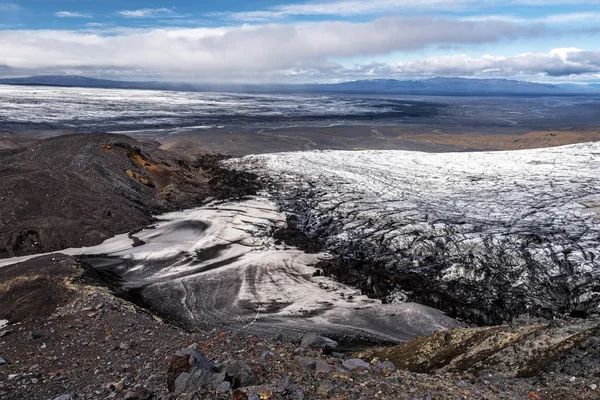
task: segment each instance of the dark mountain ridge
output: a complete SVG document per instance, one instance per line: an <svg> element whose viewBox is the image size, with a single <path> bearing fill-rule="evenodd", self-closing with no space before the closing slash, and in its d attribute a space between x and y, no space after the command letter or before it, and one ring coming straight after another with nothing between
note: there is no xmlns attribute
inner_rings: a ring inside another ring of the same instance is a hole
<svg viewBox="0 0 600 400"><path fill-rule="evenodd" d="M0 84L13 85L33 85L75 87L182 91L207 92L290 93L338 93L371 94L406 94L439 95L566 95L592 93L599 93L600 85L556 85L504 79L477 79L438 77L422 80L407 80L385 79L360 80L329 84L202 84L153 81L119 81L68 75L43 75L29 77L0 79Z"/></svg>

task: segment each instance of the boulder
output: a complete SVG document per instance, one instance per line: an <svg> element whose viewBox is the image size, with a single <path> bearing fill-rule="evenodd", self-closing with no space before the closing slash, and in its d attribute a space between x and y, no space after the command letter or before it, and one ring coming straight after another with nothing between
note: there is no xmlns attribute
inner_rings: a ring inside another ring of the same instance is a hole
<svg viewBox="0 0 600 400"><path fill-rule="evenodd" d="M358 358L352 358L354 359L345 360L342 364L345 369L350 370L369 370L371 369L371 365L364 361Z"/></svg>
<svg viewBox="0 0 600 400"><path fill-rule="evenodd" d="M234 361L229 363L225 366L224 371L227 375L227 379L232 383L232 387L235 388L251 386L258 385L261 383L260 380L254 373L248 364L242 361Z"/></svg>
<svg viewBox="0 0 600 400"><path fill-rule="evenodd" d="M333 340L326 337L317 335L312 333L307 333L302 339L301 343L301 347L307 348L308 347L312 348L329 349L335 349L337 346L337 342Z"/></svg>
<svg viewBox="0 0 600 400"><path fill-rule="evenodd" d="M185 393L210 383L216 383L217 385L225 379L221 379L219 383L215 381L219 380L213 375L217 375L217 369L195 346L191 346L176 353L171 359L167 375L167 385L170 392Z"/></svg>

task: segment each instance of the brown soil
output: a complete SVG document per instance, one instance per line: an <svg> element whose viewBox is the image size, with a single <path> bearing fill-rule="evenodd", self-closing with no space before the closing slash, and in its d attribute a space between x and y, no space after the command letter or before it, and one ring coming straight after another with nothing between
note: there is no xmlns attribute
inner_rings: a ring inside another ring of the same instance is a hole
<svg viewBox="0 0 600 400"><path fill-rule="evenodd" d="M479 133L477 128L467 126L450 130L438 126L424 125L402 125L394 126L374 126L364 125L321 128L283 128L265 131L259 134L247 132L206 132L163 138L162 149L173 151L185 157L198 152L210 152L240 155L295 151L335 149L333 150L402 150L432 152L449 152L495 150L512 150L549 147L600 140L600 128L577 128L520 133L516 130L511 130L512 134L504 134L507 131L483 133Z"/></svg>
<svg viewBox="0 0 600 400"><path fill-rule="evenodd" d="M70 287L70 280L83 274L83 269L70 258L62 255L42 258L30 263L11 265L0 269L0 319L5 319L14 322L22 322L50 316L58 307L66 304L74 298L75 294Z"/></svg>
<svg viewBox="0 0 600 400"><path fill-rule="evenodd" d="M396 137L397 140L431 145L456 146L465 150L512 150L542 148L558 146L579 143L600 141L600 130L582 130L574 129L572 130L564 130L533 132L521 135L493 135L429 133L430 134L401 134Z"/></svg>

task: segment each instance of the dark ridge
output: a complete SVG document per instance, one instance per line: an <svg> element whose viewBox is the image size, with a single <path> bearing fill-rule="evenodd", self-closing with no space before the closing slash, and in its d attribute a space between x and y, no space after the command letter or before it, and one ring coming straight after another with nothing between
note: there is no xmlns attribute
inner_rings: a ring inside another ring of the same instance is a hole
<svg viewBox="0 0 600 400"><path fill-rule="evenodd" d="M207 198L230 199L256 194L260 185L255 175L244 172L226 170L219 164L226 156L200 156L196 162L189 162L172 153L158 149L157 143L141 142L123 135L94 133L60 136L36 142L18 151L10 151L0 158L0 185L2 192L0 199L0 259L61 250L66 248L96 245L117 234L129 232L145 227L153 220L151 215L203 205Z"/></svg>
<svg viewBox="0 0 600 400"><path fill-rule="evenodd" d="M150 81L120 81L68 75L43 75L39 76L0 79L0 84L30 86L34 85L43 86L101 88L148 90L164 90L198 92L274 93L322 93L377 94L385 93L392 94L451 95L455 96L476 95L490 96L511 94L518 95L567 95L591 93L597 92L597 85L556 85L504 79L484 79L441 77L419 80L373 79L369 80L360 80L329 84L237 84L185 83Z"/></svg>
<svg viewBox="0 0 600 400"><path fill-rule="evenodd" d="M258 175L252 173L227 169L221 165L221 161L231 158L231 156L222 155L202 154L196 160L193 167L204 171L209 177L208 184L216 197L221 200L230 199L240 199L252 195L256 195L262 187L259 181Z"/></svg>

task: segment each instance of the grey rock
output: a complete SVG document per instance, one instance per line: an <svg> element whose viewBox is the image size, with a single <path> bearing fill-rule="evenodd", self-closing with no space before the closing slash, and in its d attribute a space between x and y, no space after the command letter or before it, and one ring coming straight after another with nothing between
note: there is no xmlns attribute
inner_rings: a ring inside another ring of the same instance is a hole
<svg viewBox="0 0 600 400"><path fill-rule="evenodd" d="M323 361L317 361L315 367L315 373L318 374L328 374L331 372L331 368L327 362Z"/></svg>
<svg viewBox="0 0 600 400"><path fill-rule="evenodd" d="M4 330L0 331L0 338L2 338L12 333L12 330L6 329L8 330Z"/></svg>
<svg viewBox="0 0 600 400"><path fill-rule="evenodd" d="M322 396L327 396L329 392L331 389L331 382L329 381L323 381L318 385L317 390L317 395Z"/></svg>
<svg viewBox="0 0 600 400"><path fill-rule="evenodd" d="M176 356L182 357L186 355L189 359L189 364L191 369L195 369L199 370L204 371L216 372L217 370L213 363L207 358L194 346L191 346L187 348L176 353Z"/></svg>
<svg viewBox="0 0 600 400"><path fill-rule="evenodd" d="M256 394L253 393L248 396L248 400L260 400L260 397Z"/></svg>
<svg viewBox="0 0 600 400"><path fill-rule="evenodd" d="M291 381L289 376L286 376L278 382L278 392L282 393L287 392L290 386Z"/></svg>
<svg viewBox="0 0 600 400"><path fill-rule="evenodd" d="M174 394L192 393L204 388L215 389L226 379L226 373L215 373L211 371L201 370L196 370L194 373L188 373L184 372L178 376L174 383Z"/></svg>
<svg viewBox="0 0 600 400"><path fill-rule="evenodd" d="M379 369L383 371L392 373L396 371L398 369L397 368L394 363L393 363L390 361L385 361L379 364L378 365Z"/></svg>
<svg viewBox="0 0 600 400"><path fill-rule="evenodd" d="M304 372L309 371L313 371L315 368L316 364L316 360L300 356L296 356L294 359L294 365Z"/></svg>
<svg viewBox="0 0 600 400"><path fill-rule="evenodd" d="M36 340L42 338L42 335L39 333L30 331L27 336L27 339L30 340Z"/></svg>
<svg viewBox="0 0 600 400"><path fill-rule="evenodd" d="M191 378L191 374L190 374L186 372L182 372L176 379L174 383L174 389L173 391L175 395L185 393L189 391L190 386L189 382Z"/></svg>
<svg viewBox="0 0 600 400"><path fill-rule="evenodd" d="M222 382L217 386L216 390L222 393L225 393L230 391L232 386L230 382L226 381L223 382Z"/></svg>
<svg viewBox="0 0 600 400"><path fill-rule="evenodd" d="M0 358L0 365L8 364L7 363L7 361L1 357Z"/></svg>
<svg viewBox="0 0 600 400"><path fill-rule="evenodd" d="M72 400L72 398L73 398L71 394L64 394L54 398L53 400Z"/></svg>
<svg viewBox="0 0 600 400"><path fill-rule="evenodd" d="M215 389L221 383L225 380L226 373L219 374L216 367L193 345L176 353L172 360L167 383L170 391L176 394L189 393L205 388ZM173 367L173 361L177 366ZM184 365L181 365L182 361Z"/></svg>
<svg viewBox="0 0 600 400"><path fill-rule="evenodd" d="M155 394L151 391L143 387L141 387L134 390L131 390L127 392L123 398L125 400L149 400L153 398Z"/></svg>
<svg viewBox="0 0 600 400"><path fill-rule="evenodd" d="M120 349L126 351L130 350L132 347L132 346L131 342L121 342L119 346Z"/></svg>
<svg viewBox="0 0 600 400"><path fill-rule="evenodd" d="M383 362L382 361L382 366L392 371L396 371L397 368L396 367L394 363L388 360Z"/></svg>
<svg viewBox="0 0 600 400"><path fill-rule="evenodd" d="M243 387L250 386L258 385L261 383L257 376L253 372L249 365L242 361L235 361L230 363L225 367L224 372L230 377L233 388Z"/></svg>
<svg viewBox="0 0 600 400"><path fill-rule="evenodd" d="M317 335L312 333L309 333L303 336L301 343L301 346L305 348L308 347L314 348L329 349L333 349L337 347L337 342L333 340L326 337Z"/></svg>
<svg viewBox="0 0 600 400"><path fill-rule="evenodd" d="M354 358L354 359L345 360L342 364L345 369L350 370L370 370L371 368L370 364L358 358Z"/></svg>
<svg viewBox="0 0 600 400"><path fill-rule="evenodd" d="M591 384L587 387L592 390L596 390L597 389L597 385L595 384Z"/></svg>

